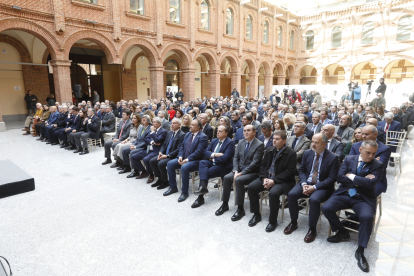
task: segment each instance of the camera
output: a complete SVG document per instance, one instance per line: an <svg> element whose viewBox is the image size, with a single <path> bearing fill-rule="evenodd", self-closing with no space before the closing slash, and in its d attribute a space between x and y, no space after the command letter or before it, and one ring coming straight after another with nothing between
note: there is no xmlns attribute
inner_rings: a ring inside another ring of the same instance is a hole
<svg viewBox="0 0 414 276"><path fill-rule="evenodd" d="M367 85L371 86L373 84L374 80L368 80L367 83Z"/></svg>
<svg viewBox="0 0 414 276"><path fill-rule="evenodd" d="M348 85L349 91L353 90L354 88L354 83L352 82L351 81Z"/></svg>

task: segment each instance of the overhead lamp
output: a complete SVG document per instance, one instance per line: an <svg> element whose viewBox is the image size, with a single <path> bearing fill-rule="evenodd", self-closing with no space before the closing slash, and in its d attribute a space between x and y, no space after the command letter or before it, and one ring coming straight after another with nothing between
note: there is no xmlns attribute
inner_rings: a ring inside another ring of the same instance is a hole
<svg viewBox="0 0 414 276"><path fill-rule="evenodd" d="M93 24L94 24L98 23L96 21L86 20L85 21L85 22Z"/></svg>
<svg viewBox="0 0 414 276"><path fill-rule="evenodd" d="M250 0L244 0L240 2L240 5L243 5L250 2Z"/></svg>
<svg viewBox="0 0 414 276"><path fill-rule="evenodd" d="M290 19L292 20L288 20L287 23L293 22L297 20L294 19Z"/></svg>
<svg viewBox="0 0 414 276"><path fill-rule="evenodd" d="M257 11L260 13L263 11L269 10L268 9L268 7L263 7L265 8L261 8Z"/></svg>
<svg viewBox="0 0 414 276"><path fill-rule="evenodd" d="M138 32L143 32L143 30L142 29L138 29Z"/></svg>
<svg viewBox="0 0 414 276"><path fill-rule="evenodd" d="M21 10L22 8L18 6L13 5L12 8L15 9Z"/></svg>
<svg viewBox="0 0 414 276"><path fill-rule="evenodd" d="M179 36L173 36L176 38L182 38Z"/></svg>
<svg viewBox="0 0 414 276"><path fill-rule="evenodd" d="M273 17L274 18L281 17L284 15L282 14L275 14Z"/></svg>

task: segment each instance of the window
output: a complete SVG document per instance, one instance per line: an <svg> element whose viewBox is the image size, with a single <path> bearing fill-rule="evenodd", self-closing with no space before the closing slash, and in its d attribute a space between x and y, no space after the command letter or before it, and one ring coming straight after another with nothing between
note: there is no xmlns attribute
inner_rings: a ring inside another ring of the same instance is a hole
<svg viewBox="0 0 414 276"><path fill-rule="evenodd" d="M342 32L342 28L339 26L338 26L333 29L332 36L331 46L332 48L341 47Z"/></svg>
<svg viewBox="0 0 414 276"><path fill-rule="evenodd" d="M210 29L210 14L209 3L205 0L203 0L201 4L201 28L206 29L206 30Z"/></svg>
<svg viewBox="0 0 414 276"><path fill-rule="evenodd" d="M93 4L97 4L97 0L79 0L81 1Z"/></svg>
<svg viewBox="0 0 414 276"><path fill-rule="evenodd" d="M171 21L175 23L181 23L180 2L180 0L170 0L170 10L169 8L170 16L170 21Z"/></svg>
<svg viewBox="0 0 414 276"><path fill-rule="evenodd" d="M365 23L362 28L362 32L361 43L362 45L371 44L373 43L374 25L375 24L371 21Z"/></svg>
<svg viewBox="0 0 414 276"><path fill-rule="evenodd" d="M226 13L226 34L229 35L233 35L233 22L234 18L232 9L231 8L227 8Z"/></svg>
<svg viewBox="0 0 414 276"><path fill-rule="evenodd" d="M268 44L269 42L269 25L268 21L266 21L264 22L263 39L263 43Z"/></svg>
<svg viewBox="0 0 414 276"><path fill-rule="evenodd" d="M290 50L293 50L294 48L294 33L293 29L290 33L290 47L289 45Z"/></svg>
<svg viewBox="0 0 414 276"><path fill-rule="evenodd" d="M253 21L251 16L250 14L247 18L246 31L246 38L250 40L254 39L253 38L252 34L253 32Z"/></svg>
<svg viewBox="0 0 414 276"><path fill-rule="evenodd" d="M130 10L131 12L143 15L145 14L144 4L144 0L130 0Z"/></svg>
<svg viewBox="0 0 414 276"><path fill-rule="evenodd" d="M282 28L283 27L279 26L278 31L278 40L277 45L278 47L282 47Z"/></svg>
<svg viewBox="0 0 414 276"><path fill-rule="evenodd" d="M314 33L311 29L310 31L306 32L305 38L306 40L306 44L305 49L308 50L312 50L314 46Z"/></svg>
<svg viewBox="0 0 414 276"><path fill-rule="evenodd" d="M411 35L412 27L412 17L408 15L403 17L399 20L397 32L397 36L396 40L399 41L405 40L409 40Z"/></svg>

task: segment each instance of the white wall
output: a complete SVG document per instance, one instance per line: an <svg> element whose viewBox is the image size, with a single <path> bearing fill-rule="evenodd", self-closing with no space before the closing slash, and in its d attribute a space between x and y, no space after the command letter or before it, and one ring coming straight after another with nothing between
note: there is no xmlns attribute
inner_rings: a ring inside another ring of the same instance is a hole
<svg viewBox="0 0 414 276"><path fill-rule="evenodd" d="M149 72L148 68L150 65L149 60L145 57L139 57L136 62L136 66L137 88L137 98L140 102L145 101L148 97L147 93L147 89L151 87L150 82L150 70Z"/></svg>

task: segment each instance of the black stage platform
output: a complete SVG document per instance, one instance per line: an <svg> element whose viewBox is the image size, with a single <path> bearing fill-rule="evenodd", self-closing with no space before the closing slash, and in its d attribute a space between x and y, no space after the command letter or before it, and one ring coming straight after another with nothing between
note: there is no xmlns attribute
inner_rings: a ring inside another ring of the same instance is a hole
<svg viewBox="0 0 414 276"><path fill-rule="evenodd" d="M7 159L8 160L0 160L0 198L8 197L9 196L26 192L35 190L35 185L34 178L28 174L15 164L11 161Z"/></svg>

